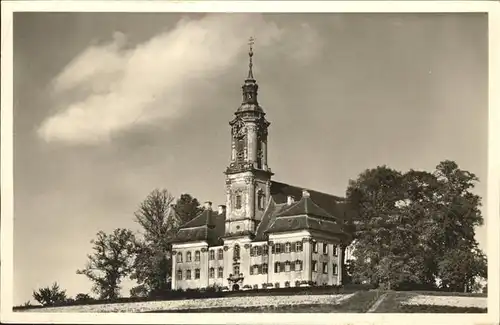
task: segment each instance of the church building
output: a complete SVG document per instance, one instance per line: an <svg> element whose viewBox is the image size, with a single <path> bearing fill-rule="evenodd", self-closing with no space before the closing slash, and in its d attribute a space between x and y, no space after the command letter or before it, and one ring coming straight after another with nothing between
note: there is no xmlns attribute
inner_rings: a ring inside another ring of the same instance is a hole
<svg viewBox="0 0 500 325"><path fill-rule="evenodd" d="M268 131L270 124L263 109L258 103L258 85L253 75L252 66L253 49L251 41L249 55L249 73L242 87L243 100L230 122L231 150L229 166L225 169L226 203L213 209L211 202L206 202L204 211L181 227L172 242L172 289L206 288L216 286L225 290L262 289L296 286L325 285L341 285L347 246L352 242L352 235L349 231L351 222L344 198L275 181L268 163Z"/></svg>

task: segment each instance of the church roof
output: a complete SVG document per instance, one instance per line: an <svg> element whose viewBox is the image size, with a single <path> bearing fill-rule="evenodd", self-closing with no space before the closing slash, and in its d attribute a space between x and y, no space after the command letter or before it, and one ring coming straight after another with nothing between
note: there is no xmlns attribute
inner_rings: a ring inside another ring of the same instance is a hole
<svg viewBox="0 0 500 325"><path fill-rule="evenodd" d="M350 221L351 217L347 208L347 204L345 198L340 197L325 193L283 183L274 181L271 181L271 195L276 203L286 203L288 195L298 199L302 196L302 190L308 190L311 200L318 206L336 219L343 223Z"/></svg>
<svg viewBox="0 0 500 325"><path fill-rule="evenodd" d="M319 206L311 199L310 195L306 190L301 198L298 202L292 203L285 209L277 213L274 219L267 228L266 233L273 233L294 231L303 230L312 230L325 233L332 235L339 235L346 238L348 236L345 232L343 222L341 222Z"/></svg>
<svg viewBox="0 0 500 325"><path fill-rule="evenodd" d="M171 242L176 243L198 241L207 241L209 245L217 245L222 244L220 237L224 235L225 221L225 213L220 214L212 209L205 209L196 217L182 226L181 227L175 236L175 239Z"/></svg>

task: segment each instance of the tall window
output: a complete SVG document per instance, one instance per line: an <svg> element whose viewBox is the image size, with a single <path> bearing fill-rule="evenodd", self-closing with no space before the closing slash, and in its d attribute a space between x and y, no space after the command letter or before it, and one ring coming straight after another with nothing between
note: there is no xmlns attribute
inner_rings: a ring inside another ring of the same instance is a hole
<svg viewBox="0 0 500 325"><path fill-rule="evenodd" d="M326 255L328 254L328 243L323 243L323 254Z"/></svg>
<svg viewBox="0 0 500 325"><path fill-rule="evenodd" d="M279 273L280 271L280 262L275 262L274 269L274 273Z"/></svg>
<svg viewBox="0 0 500 325"><path fill-rule="evenodd" d="M239 194L236 194L235 199L235 208L237 209L241 209L242 205L242 198L241 194L237 193Z"/></svg>
<svg viewBox="0 0 500 325"><path fill-rule="evenodd" d="M234 275L239 275L240 273L240 267L239 265L235 265L233 268Z"/></svg>
<svg viewBox="0 0 500 325"><path fill-rule="evenodd" d="M334 264L332 265L333 275L338 275L338 268L336 264Z"/></svg>
<svg viewBox="0 0 500 325"><path fill-rule="evenodd" d="M295 271L302 271L302 261L298 260L296 261L295 262Z"/></svg>
<svg viewBox="0 0 500 325"><path fill-rule="evenodd" d="M251 247L250 250L250 256L255 256L256 254L256 247Z"/></svg>
<svg viewBox="0 0 500 325"><path fill-rule="evenodd" d="M215 270L212 266L209 270L209 278L214 278L215 276Z"/></svg>
<svg viewBox="0 0 500 325"><path fill-rule="evenodd" d="M318 270L317 261L313 260L312 263L312 270L315 272L319 271Z"/></svg>
<svg viewBox="0 0 500 325"><path fill-rule="evenodd" d="M335 245L333 247L333 255L336 256L338 255L338 247L339 246Z"/></svg>
<svg viewBox="0 0 500 325"><path fill-rule="evenodd" d="M182 270L178 270L177 273L177 280L182 280Z"/></svg>
<svg viewBox="0 0 500 325"><path fill-rule="evenodd" d="M264 210L265 206L264 208L265 202L264 203L265 199L264 193L261 192L263 191L259 191L257 196L258 204L258 209L260 210Z"/></svg>
<svg viewBox="0 0 500 325"><path fill-rule="evenodd" d="M275 246L275 252L276 254L280 254L281 252L281 245L280 243L276 243Z"/></svg>
<svg viewBox="0 0 500 325"><path fill-rule="evenodd" d="M218 260L223 260L223 254L224 256L223 249L221 248L219 249L218 250Z"/></svg>
<svg viewBox="0 0 500 325"><path fill-rule="evenodd" d="M291 243L287 242L285 245L285 253L290 253L291 249Z"/></svg>
<svg viewBox="0 0 500 325"><path fill-rule="evenodd" d="M303 250L303 245L301 241L297 241L295 244L295 251L299 252Z"/></svg>
<svg viewBox="0 0 500 325"><path fill-rule="evenodd" d="M191 270L186 270L186 279L190 280L191 278Z"/></svg>
<svg viewBox="0 0 500 325"><path fill-rule="evenodd" d="M182 258L182 254L183 253L179 252L177 254L177 261L178 263L182 263L183 259Z"/></svg>
<svg viewBox="0 0 500 325"><path fill-rule="evenodd" d="M267 274L268 272L268 264L266 263L262 265L262 274Z"/></svg>
<svg viewBox="0 0 500 325"><path fill-rule="evenodd" d="M195 261L198 262L200 261L200 251L196 251L195 254Z"/></svg>
<svg viewBox="0 0 500 325"><path fill-rule="evenodd" d="M290 272L291 270L291 266L289 261L286 261L285 264L285 272Z"/></svg>
<svg viewBox="0 0 500 325"><path fill-rule="evenodd" d="M215 260L215 252L214 250L210 250L209 257L210 260Z"/></svg>
<svg viewBox="0 0 500 325"><path fill-rule="evenodd" d="M200 269L195 269L195 279L199 279L200 277Z"/></svg>
<svg viewBox="0 0 500 325"><path fill-rule="evenodd" d="M313 252L316 253L318 252L318 244L317 242L313 242Z"/></svg>
<svg viewBox="0 0 500 325"><path fill-rule="evenodd" d="M187 252L186 255L186 262L191 262L191 252Z"/></svg>
<svg viewBox="0 0 500 325"><path fill-rule="evenodd" d="M328 272L328 264L325 262L323 262L322 272L325 274L329 273Z"/></svg>
<svg viewBox="0 0 500 325"><path fill-rule="evenodd" d="M256 246L256 256L258 256L262 255L262 246Z"/></svg>
<svg viewBox="0 0 500 325"><path fill-rule="evenodd" d="M259 274L259 267L258 265L254 265L253 268L253 274Z"/></svg>
<svg viewBox="0 0 500 325"><path fill-rule="evenodd" d="M218 278L223 278L223 267L219 267L218 270Z"/></svg>
<svg viewBox="0 0 500 325"><path fill-rule="evenodd" d="M237 243L234 247L234 257L235 259L239 259L240 257L240 247Z"/></svg>

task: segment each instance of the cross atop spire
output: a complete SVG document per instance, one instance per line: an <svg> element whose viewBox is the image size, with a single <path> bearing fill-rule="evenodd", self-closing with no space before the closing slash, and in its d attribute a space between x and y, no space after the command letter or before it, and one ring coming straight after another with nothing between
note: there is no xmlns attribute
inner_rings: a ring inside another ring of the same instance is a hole
<svg viewBox="0 0 500 325"><path fill-rule="evenodd" d="M253 63L252 59L253 55L253 46L255 42L255 38L250 36L248 44L249 46L249 53L248 51L249 59L249 67L248 78L246 79L250 79L253 80L254 78L252 69L253 67Z"/></svg>

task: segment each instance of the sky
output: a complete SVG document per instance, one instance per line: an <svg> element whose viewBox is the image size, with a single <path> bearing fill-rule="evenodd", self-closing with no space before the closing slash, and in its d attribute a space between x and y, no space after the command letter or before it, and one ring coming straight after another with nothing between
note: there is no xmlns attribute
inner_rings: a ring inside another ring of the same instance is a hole
<svg viewBox="0 0 500 325"><path fill-rule="evenodd" d="M455 160L460 167L476 174L480 180L475 189L486 206L488 93L487 16L479 13L430 14L243 14L102 13L15 13L14 22L14 305L32 300L32 290L57 282L72 296L90 291L91 283L75 271L84 266L91 249L90 242L101 229L107 232L119 227L139 230L132 217L140 202L155 188L167 188L174 196L187 192L202 201L224 204L224 170L230 159L230 129L228 124L241 101L241 86L248 70L247 39L254 35L254 74L259 84L259 99L271 124L269 131L269 164L276 180L337 195L344 195L349 179L354 179L365 169L385 165L401 171L412 169L431 170L443 159ZM476 231L481 248L486 251L486 224ZM124 295L131 284L124 282Z"/></svg>

